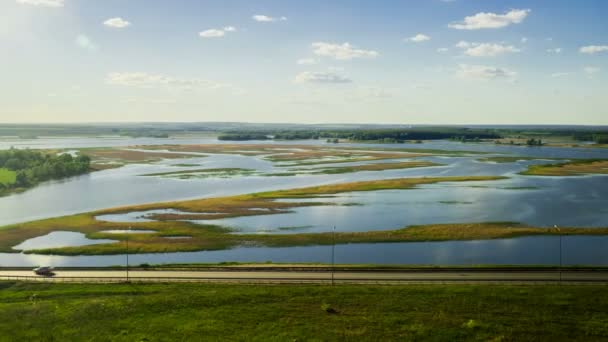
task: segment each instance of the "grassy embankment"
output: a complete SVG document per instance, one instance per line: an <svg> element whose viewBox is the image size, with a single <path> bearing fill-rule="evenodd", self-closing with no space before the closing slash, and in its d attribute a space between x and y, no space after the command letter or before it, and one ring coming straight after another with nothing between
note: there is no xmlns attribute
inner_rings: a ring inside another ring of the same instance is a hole
<svg viewBox="0 0 608 342"><path fill-rule="evenodd" d="M414 168L424 167L439 166L444 165L426 161L408 161L410 162L387 163L367 164L363 165L347 166L341 167L321 168L316 171L311 172L314 174L336 174L351 173L365 171L377 171L392 170Z"/></svg>
<svg viewBox="0 0 608 342"><path fill-rule="evenodd" d="M602 159L588 159L574 160L563 158L551 158L529 157L507 156L498 156L496 157L489 157L477 159L479 161L483 162L508 163L531 160L545 160L558 161L557 163L533 165L529 165L527 170L520 172L522 175L545 176L573 176L589 174L608 174L608 160Z"/></svg>
<svg viewBox="0 0 608 342"><path fill-rule="evenodd" d="M232 234L230 229L214 225L198 225L178 220L211 220L221 218L255 215L286 213L294 208L306 206L335 205L331 203L317 202L278 202L274 200L289 198L323 198L334 194L356 191L371 191L389 189L410 189L418 185L442 182L496 180L502 177L445 177L441 178L408 178L358 182L258 193L246 195L124 207L12 225L0 228L0 251L11 252L11 247L29 238L60 230L86 233L88 237L114 239L119 242L87 246L34 250L28 253L75 255L121 254L126 251L126 235L100 232L104 230L121 229L154 230L154 233L133 234L129 236L129 250L133 253L171 252L225 249L243 245L252 246L292 246L321 245L334 243L400 242L492 239L536 235L608 235L608 228L562 228L560 233L550 228L530 227L514 223L443 224L407 227L403 229L361 232L338 232L333 237L331 233L268 234ZM98 215L123 213L168 208L185 211L179 214L158 214L150 216L161 221L128 223L99 221L94 218ZM167 239L173 236L191 236L187 239Z"/></svg>
<svg viewBox="0 0 608 342"><path fill-rule="evenodd" d="M252 169L236 168L224 168L196 169L146 174L141 176L155 176L176 178L180 179L203 178L214 177L225 178L239 176L250 176L254 175L269 176L293 176L303 174L309 175L328 174L336 174L351 173L363 171L377 171L426 167L443 165L425 161L410 161L412 162L388 163L371 164L341 167L329 167L309 169L293 169L286 172L276 172L262 173Z"/></svg>
<svg viewBox="0 0 608 342"><path fill-rule="evenodd" d="M577 176L589 174L608 174L608 160L598 159L589 159L585 160L575 160L563 163L539 165L530 165L527 170L519 173L523 175L544 176Z"/></svg>
<svg viewBox="0 0 608 342"><path fill-rule="evenodd" d="M549 158L535 157L513 156L497 156L493 157L487 157L478 159L476 160L482 162L505 163L512 163L520 161L539 160L551 160L551 161L563 159L564 158Z"/></svg>
<svg viewBox="0 0 608 342"><path fill-rule="evenodd" d="M451 151L431 149L403 148L363 148L332 146L318 146L295 144L291 145L269 144L203 144L199 145L169 145L147 146L135 146L139 148L149 150L166 150L174 152L223 154L237 154L249 156L260 156L267 160L274 162L279 166L293 166L368 161L436 156L462 156L472 154L485 154L480 152L462 151Z"/></svg>
<svg viewBox="0 0 608 342"><path fill-rule="evenodd" d="M237 176L243 176L252 175L256 173L256 171L251 169L237 168L212 168L208 169L194 169L178 171L165 172L145 174L141 176L155 176L176 178L180 179L201 178L215 177L220 178L225 178Z"/></svg>
<svg viewBox="0 0 608 342"><path fill-rule="evenodd" d="M375 148L365 149L349 147L336 147L301 145L239 144L203 144L201 145L171 145L135 146L124 148L86 148L80 149L80 154L85 153L92 158L92 167L97 170L118 167L132 163L149 163L167 159L198 157L205 157L201 154L235 154L247 156L258 156L284 167L341 163L373 161L422 157L428 156L445 155L459 156L468 154L472 154L476 152L420 149L401 149ZM195 164L181 164L185 165L196 166Z"/></svg>
<svg viewBox="0 0 608 342"><path fill-rule="evenodd" d="M79 150L79 154L86 154L92 159L91 168L97 170L120 167L132 163L150 163L159 161L163 159L176 159L192 157L201 158L206 156L203 155L178 153L146 151L147 152L118 148L84 148Z"/></svg>
<svg viewBox="0 0 608 342"><path fill-rule="evenodd" d="M608 340L608 288L600 285L572 286L491 286L475 285L347 286L301 286L293 285L271 286L191 284L41 284L0 282L0 339L16 341L64 341L87 340L95 341L226 340L292 341L301 340L422 340L445 341L468 340L475 341Z"/></svg>

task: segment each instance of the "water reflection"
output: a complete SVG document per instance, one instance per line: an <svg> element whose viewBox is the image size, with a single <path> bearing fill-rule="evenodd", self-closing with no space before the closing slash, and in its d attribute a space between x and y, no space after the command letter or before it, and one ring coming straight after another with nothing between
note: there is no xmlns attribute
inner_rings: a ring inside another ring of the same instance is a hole
<svg viewBox="0 0 608 342"><path fill-rule="evenodd" d="M102 239L89 239L82 233L66 231L56 231L45 235L29 239L12 248L16 250L28 250L65 247L74 246L81 246L116 242L116 240Z"/></svg>
<svg viewBox="0 0 608 342"><path fill-rule="evenodd" d="M424 265L559 265L559 237L548 236L476 241L421 242L407 243L356 244L337 245L335 249L336 253L336 263L349 264L389 264ZM134 254L129 256L130 264L137 265L144 263L153 264L182 263L254 262L313 263L331 263L331 246L308 246L306 247L274 248L259 248L241 247L228 250L195 252L147 254ZM0 266L31 266L40 265L63 266L102 266L125 265L125 255L83 256L54 256L0 253ZM570 236L563 238L563 265L585 265L608 266L608 237Z"/></svg>

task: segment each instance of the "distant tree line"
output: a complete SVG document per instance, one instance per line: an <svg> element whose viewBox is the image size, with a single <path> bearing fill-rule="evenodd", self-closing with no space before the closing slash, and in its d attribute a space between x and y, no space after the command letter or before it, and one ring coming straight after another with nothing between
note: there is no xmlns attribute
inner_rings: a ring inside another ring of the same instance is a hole
<svg viewBox="0 0 608 342"><path fill-rule="evenodd" d="M478 141L482 139L497 139L502 137L498 134L491 130L451 129L424 130L416 129L375 129L371 130L305 130L283 131L269 131L257 132L235 131L228 132L223 134L218 137L219 140L264 140L268 139L283 140L326 139L331 139L332 143L336 139L340 139L356 141L375 141L387 143L401 143L407 141L450 139L465 141Z"/></svg>
<svg viewBox="0 0 608 342"><path fill-rule="evenodd" d="M236 141L259 140L268 140L269 138L266 134L254 133L230 133L226 134L223 134L219 136L218 135L218 140L232 141Z"/></svg>
<svg viewBox="0 0 608 342"><path fill-rule="evenodd" d="M13 184L0 184L0 193L5 192L14 188L25 188L34 186L40 182L53 179L58 179L87 173L90 169L90 157L83 155L75 157L69 154L63 154L59 155L43 153L38 151L16 149L12 148L8 150L0 151L0 169L4 169L12 171L17 175Z"/></svg>
<svg viewBox="0 0 608 342"><path fill-rule="evenodd" d="M580 133L573 136L575 140L584 141L592 141L599 144L608 144L608 134L596 133Z"/></svg>

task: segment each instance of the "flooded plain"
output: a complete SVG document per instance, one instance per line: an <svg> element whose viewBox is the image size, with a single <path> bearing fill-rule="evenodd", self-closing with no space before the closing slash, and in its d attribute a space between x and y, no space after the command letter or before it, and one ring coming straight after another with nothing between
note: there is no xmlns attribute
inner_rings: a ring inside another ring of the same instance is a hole
<svg viewBox="0 0 608 342"><path fill-rule="evenodd" d="M233 154L209 154L205 156L163 160L154 163L132 164L59 181L47 182L25 192L0 198L0 225L4 225L128 205L214 197L355 181L407 177L480 176L505 176L509 179L485 182L443 183L421 186L415 189L344 193L321 199L334 205L293 208L289 213L199 221L195 223L220 225L233 229L234 233L282 234L328 232L335 226L337 231L364 231L393 229L424 224L510 221L537 226L608 227L608 178L602 175L559 177L524 176L517 174L532 164L551 163L550 158L608 158L607 149L505 146L438 141L420 144L340 144L340 147L377 148L412 148L484 152L490 155L515 155L546 159L499 163L479 161L487 155L430 156L415 158L441 164L432 167L333 174L297 174L290 176L272 176L287 169L262 157ZM557 237L527 237L503 240L354 244L336 246L336 263L473 265L478 264L556 264L559 246ZM130 255L131 264L196 263L239 261L244 262L328 262L328 246L275 248L243 247L219 251ZM185 139L169 142L165 139L139 138L65 138L28 141L0 140L0 147L61 148L69 149L85 147L211 143L207 140ZM124 256L49 256L4 252L0 257L0 266L17 266L47 264L55 266L102 266L123 264ZM566 264L608 265L608 237L569 236L563 238L563 257ZM25 250L40 248L106 243L113 240L88 239L82 233L54 232L24 242L14 248ZM215 177L189 178L142 176L146 174L214 168L238 168L256 170L255 174L223 178ZM159 212L134 212L123 214L106 215L98 219L114 222L144 222L153 220L148 216ZM291 142L291 144L326 144L319 141ZM371 162L339 163L340 166L367 164Z"/></svg>

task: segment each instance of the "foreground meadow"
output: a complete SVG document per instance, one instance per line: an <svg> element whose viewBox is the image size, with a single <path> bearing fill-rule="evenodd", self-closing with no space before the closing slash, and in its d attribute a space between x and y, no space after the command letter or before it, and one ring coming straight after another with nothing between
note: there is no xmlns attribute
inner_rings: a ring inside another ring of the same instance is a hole
<svg viewBox="0 0 608 342"><path fill-rule="evenodd" d="M77 284L35 284L0 282L0 341L72 341L77 340L100 341L227 340L291 341L302 340L424 340L440 341L471 340L495 341L582 340L590 341L608 339L608 288L604 286L480 286L458 285L392 286L262 286L187 284L110 284L91 285Z"/></svg>

